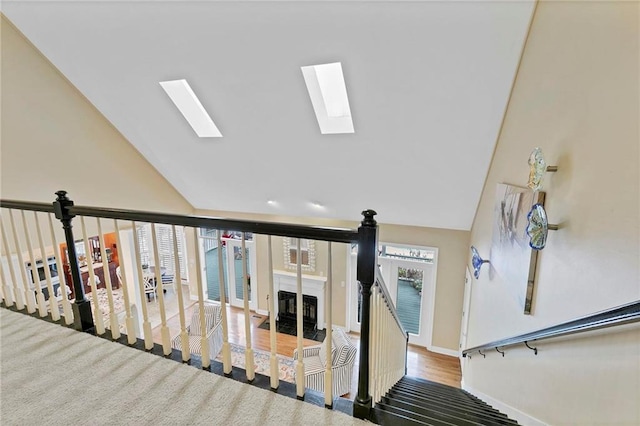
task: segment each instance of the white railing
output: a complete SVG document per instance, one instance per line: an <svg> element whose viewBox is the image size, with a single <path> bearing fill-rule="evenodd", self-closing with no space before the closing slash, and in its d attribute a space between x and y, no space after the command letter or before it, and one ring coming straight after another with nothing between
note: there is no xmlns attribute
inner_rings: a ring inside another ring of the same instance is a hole
<svg viewBox="0 0 640 426"><path fill-rule="evenodd" d="M378 270L376 276L376 280L371 289L370 338L369 364L370 362L369 379L371 396L374 403L379 402L389 389L399 381L406 373L407 348L408 336L398 317L390 295Z"/></svg>
<svg viewBox="0 0 640 426"><path fill-rule="evenodd" d="M161 222L147 222L141 212L127 212L81 208L92 213L75 214L76 234L73 247L68 247L69 235L65 234L67 243L60 243L50 207L38 210L35 202L24 208L7 208L3 202L2 241L3 261L0 265L0 295L4 304L43 317L70 325L82 315L75 296L91 298L90 319L94 327L91 332L125 343L120 331L126 335L126 343L133 346L141 338L145 349L171 356L174 349L180 350L182 362L189 362L196 354L203 369L210 369L213 360L221 353L223 372L230 376L233 370L228 317L230 310L227 300L223 267L221 230L233 230L228 226L230 221L248 227L245 223L225 220L225 228L221 229L204 222L204 218L177 217ZM316 273L326 276L324 312L324 324L317 324L326 328L325 357L327 364L322 374L325 405L332 406L335 397L332 358L333 343L332 336L332 237L339 243L350 244L357 241L357 231L295 226L289 232L287 224L274 224L275 235L297 237L296 300L297 319L296 350L300 355L305 352L303 320L303 293L301 239L317 234L327 241L327 269ZM163 292L163 268L146 268L141 259L142 243L136 227L151 223L150 241L143 241L156 266L160 264L156 223L170 224L173 238L173 273L175 298ZM255 356L253 345L257 326L251 322L252 315L249 304L249 291L258 291L258 272L252 271L253 290L249 288L248 258L246 244L246 230L240 230L241 237L244 333L236 326L239 335L244 334L244 368L247 382L255 379ZM268 258L268 309L270 317L269 346L269 371L271 389L280 387L279 373L281 365L275 315L278 296L274 292L274 273L272 239L270 233L259 234L257 229L251 229L255 237L266 236L267 250L260 255ZM177 229L181 222L203 221L202 227L218 229L216 242L212 243L200 235L200 227L191 225L195 268L189 288L183 291ZM217 246L220 301L216 302L207 299L205 294L206 282L199 253ZM295 359L296 395L303 399L307 389L304 355ZM82 263L74 262L81 282L73 283L67 277L72 266L71 253L75 253L75 247L84 248ZM47 264L49 258L54 259L60 284L54 282ZM45 242L42 231L43 215L48 216L50 240ZM116 280L111 275L114 264L110 259L113 252L117 252ZM38 268L38 259L44 259L44 280L40 279ZM26 220L29 209L34 214L34 220ZM211 306L217 306L217 315L211 316ZM26 266L29 262L32 266L32 280ZM155 291L149 292L149 283L155 286ZM238 336L234 336L234 343L238 343ZM189 323L188 313L193 314ZM5 217L11 226L6 226Z"/></svg>

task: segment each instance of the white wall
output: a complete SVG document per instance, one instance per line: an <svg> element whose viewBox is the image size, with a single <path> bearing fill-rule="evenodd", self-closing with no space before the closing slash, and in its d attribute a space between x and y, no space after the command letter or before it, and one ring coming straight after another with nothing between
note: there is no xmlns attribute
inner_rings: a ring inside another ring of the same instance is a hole
<svg viewBox="0 0 640 426"><path fill-rule="evenodd" d="M510 289L515 283L507 282L484 267L479 280L474 280L470 313L468 347L538 329L628 302L640 299L640 260L639 89L638 2L539 2L502 131L471 233L471 241L486 258L490 257L495 189L497 182L525 186L528 175L527 158L536 145L542 148L550 164L559 166L558 173L545 175L546 206L550 222L561 224L561 230L550 233L547 246L539 255L532 315L524 316ZM539 343L539 356L522 346L508 350L504 359L494 352L485 358L476 356L466 365L463 381L466 386L549 424L617 424L640 425L640 325Z"/></svg>

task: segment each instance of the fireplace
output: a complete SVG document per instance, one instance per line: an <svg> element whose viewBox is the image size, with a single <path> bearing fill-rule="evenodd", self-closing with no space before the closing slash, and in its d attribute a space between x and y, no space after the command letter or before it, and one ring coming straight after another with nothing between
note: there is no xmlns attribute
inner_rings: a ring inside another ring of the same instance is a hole
<svg viewBox="0 0 640 426"><path fill-rule="evenodd" d="M297 324L297 311L296 294L288 291L278 291L278 315L277 320L281 325L286 324ZM309 327L315 330L317 327L317 297L308 295L303 295L302 311L303 319L303 326L305 329Z"/></svg>
<svg viewBox="0 0 640 426"><path fill-rule="evenodd" d="M325 321L324 317L325 301L324 293L326 280L326 277L302 274L303 309L304 325L313 323L312 329L325 330ZM286 271L274 270L273 274L274 278L274 298L278 297L275 309L274 317L278 319L292 319L295 325L295 318L297 283L297 279L296 274Z"/></svg>

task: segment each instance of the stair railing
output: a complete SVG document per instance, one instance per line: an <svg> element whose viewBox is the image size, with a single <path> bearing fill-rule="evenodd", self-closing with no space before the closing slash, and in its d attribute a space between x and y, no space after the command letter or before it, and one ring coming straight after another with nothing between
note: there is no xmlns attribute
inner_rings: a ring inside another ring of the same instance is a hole
<svg viewBox="0 0 640 426"><path fill-rule="evenodd" d="M371 330L371 344L370 361L371 367L370 376L372 404L379 402L386 393L390 389L406 374L408 335L399 318L391 297L378 267L376 275L376 280L372 290Z"/></svg>
<svg viewBox="0 0 640 426"><path fill-rule="evenodd" d="M519 344L523 344L537 355L538 353L538 348L532 345L537 342L547 339L554 338L628 324L636 322L640 322L640 299L630 303L605 310L546 328L512 337L498 340L481 345L465 349L462 352L463 357L470 357L476 352L486 357L483 351L495 350L503 356L505 356L504 349Z"/></svg>
<svg viewBox="0 0 640 426"><path fill-rule="evenodd" d="M361 283L363 321L360 345L360 364L358 394L354 408L354 415L368 419L371 406L369 391L370 334L369 319L372 314L380 326L390 322L376 307L370 309L372 287L377 301L391 301L374 279L377 266L377 226L372 209L364 211L362 224L357 230L278 223L189 216L140 211L108 209L75 205L65 191L58 191L56 200L52 204L0 199L4 219L9 218L11 232L3 219L1 225L4 262L0 264L0 295L5 306L12 307L68 324L79 330L119 340L121 326L127 335L126 344L135 345L141 339L146 350L167 356L179 345L183 362L192 362L190 346L200 343L200 366L206 370L211 368L210 343L203 332L200 342L191 342L188 333L187 312L200 311L200 330L206 330L205 311L206 302L202 284L204 280L199 256L195 257L196 275L189 280L197 283L197 299L192 295L182 297L177 227L191 228L194 247L197 254L204 246L198 229L202 228L218 230L217 247L222 247L221 234L223 230L240 232L242 236L242 283L245 296L250 292L245 241L247 233L268 235L268 267L273 273L271 236L298 238L296 267L298 327L297 346L302 350L302 283L300 238L328 242L328 264L325 291L325 324L328 338L331 343L332 315L331 311L332 243L357 244L359 248L358 263L358 278ZM175 275L178 297L171 302L179 314L179 330L169 330L167 304L163 292L156 226L160 224L171 226ZM220 342L224 375L231 375L232 371L223 270L219 268L222 337ZM244 313L246 345L246 379L250 382L255 378L248 298L244 297ZM60 282L55 290L50 272L46 272L46 285L41 285L36 264L38 255L42 258L55 257ZM116 240L109 243L118 248L119 266L117 282L111 282L104 235L114 232ZM271 318L271 388L277 389L279 367L276 350L275 318ZM297 397L303 399L305 394L304 363L299 358L296 367ZM330 368L325 372L325 405L331 406L336 395L332 394L332 372ZM76 245L79 240L86 254L87 283L83 282ZM123 288L125 313L116 312L113 289ZM41 233L42 215L48 215L51 236L46 249ZM53 216L61 221L66 247L58 241L53 225ZM273 316L276 302L271 272L269 286L269 313ZM139 226L150 224L152 237L143 243L138 236ZM147 298L145 283L155 279L156 287L153 306ZM151 325L150 307L160 313L160 324ZM372 379L380 389L380 371L389 372L374 368ZM149 244L149 259L141 259L142 243ZM23 233L19 234L14 215L22 218ZM153 273L142 264L153 261L157 267ZM25 263L33 264L31 281L25 270ZM80 224L81 236L73 231L72 222ZM101 310L97 302L102 295L107 297ZM27 217L26 212L34 212L35 226ZM381 332L377 324L373 329L375 340ZM85 288L89 289L94 308L85 294ZM332 347L328 343L326 357L330 360ZM222 265L222 250L218 250L218 264ZM103 271L104 281L99 280L96 271ZM36 234L40 253L34 250ZM377 356L372 362L382 365ZM381 354L380 360L391 361ZM67 297L67 286L73 300ZM373 346L379 354L381 346ZM22 251L26 244L28 254ZM65 267L61 258L67 258ZM89 237L97 233L99 238ZM138 313L142 318L138 325ZM58 305L60 299L62 314Z"/></svg>

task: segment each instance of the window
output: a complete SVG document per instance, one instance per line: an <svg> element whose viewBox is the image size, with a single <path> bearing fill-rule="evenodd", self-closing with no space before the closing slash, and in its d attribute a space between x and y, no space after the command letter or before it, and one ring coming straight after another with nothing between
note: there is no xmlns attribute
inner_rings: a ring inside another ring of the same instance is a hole
<svg viewBox="0 0 640 426"><path fill-rule="evenodd" d="M158 246L158 254L161 268L166 268L167 273L174 274L175 264L172 226L163 224L156 224L155 227ZM151 230L151 224L145 224L137 227L137 233L139 242L141 261L143 267L154 264L154 257ZM184 228L180 226L176 226L177 244L181 278L188 280L186 264L186 256Z"/></svg>
<svg viewBox="0 0 640 426"><path fill-rule="evenodd" d="M315 244L313 240L304 239L300 239L300 248L301 266L303 271L314 272L315 270ZM297 269L297 238L290 238L284 237L284 264L287 269Z"/></svg>

